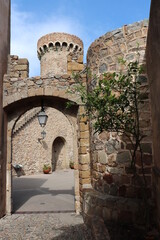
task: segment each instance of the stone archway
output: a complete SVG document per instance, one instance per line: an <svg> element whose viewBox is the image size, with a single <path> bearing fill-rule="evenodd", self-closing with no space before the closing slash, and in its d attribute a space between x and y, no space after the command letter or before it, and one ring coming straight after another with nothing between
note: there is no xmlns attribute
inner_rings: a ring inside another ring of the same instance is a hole
<svg viewBox="0 0 160 240"><path fill-rule="evenodd" d="M82 106L74 105L67 109L66 106L67 99L62 98L58 97L43 96L44 104L45 107L51 107L56 109L60 111L64 115L65 115L70 123L74 130L73 142L77 147L76 153L74 159L75 166L74 170L75 200L75 208L77 213L81 212L83 201L83 189L90 186L90 165L89 142L89 123L86 124L86 118L83 117L84 113L84 107ZM5 112L6 120L7 124L6 129L6 137L7 135L6 142L6 213L10 214L12 210L12 177L12 130L15 123L19 117L32 108L40 107L41 105L42 96L36 95L36 96L23 99L13 102L9 104L4 108ZM55 128L55 122L52 121L53 128ZM65 140L65 136L59 134L54 139L59 136L63 136ZM69 155L68 160L72 160ZM69 142L68 149L69 149L70 144Z"/></svg>
<svg viewBox="0 0 160 240"><path fill-rule="evenodd" d="M13 128L15 124L20 117L21 116L30 109L36 107L41 106L41 97L37 97L33 99L32 100L28 98L29 104L27 102L25 105L22 99L21 103L16 101L16 107L14 103L11 108L4 109L6 110L7 122L8 122L7 127L7 165L6 186L6 213L10 214L12 211L12 167L13 169L12 162L12 149L13 151L12 140ZM64 108L60 98L54 98L54 96L51 100L50 97L48 100L44 98L45 100L44 106L49 107L57 109L61 114L60 118L64 117L73 130L73 143L77 146L74 153L75 155L76 164L78 165L78 155L77 134L77 126L76 128L77 122L77 108L70 110L66 110L66 108ZM75 183L74 182L75 188L75 200L76 212L79 212L79 175L78 170L77 168L74 179ZM55 121L54 120L50 118L50 120L52 124L52 128L58 129L55 124L59 122L59 120ZM58 127L61 131L62 127L62 126ZM61 135L63 133L61 132L60 136L62 136L65 138L65 136ZM57 117L57 113L53 114ZM52 147L53 141L52 139L51 147ZM48 158L51 162L51 158L52 157ZM53 138L56 139L57 135Z"/></svg>
<svg viewBox="0 0 160 240"><path fill-rule="evenodd" d="M66 143L65 139L64 139L61 137L57 137L54 141L52 147L52 171L56 171L58 169L63 169L69 167L67 166L66 157Z"/></svg>

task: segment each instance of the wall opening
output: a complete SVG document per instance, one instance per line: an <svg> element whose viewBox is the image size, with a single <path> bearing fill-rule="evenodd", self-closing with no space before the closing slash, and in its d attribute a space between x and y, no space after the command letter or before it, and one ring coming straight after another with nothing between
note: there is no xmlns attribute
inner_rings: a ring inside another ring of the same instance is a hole
<svg viewBox="0 0 160 240"><path fill-rule="evenodd" d="M44 139L39 138L42 129L38 122L37 115L41 109L41 107L37 107L29 110L17 118L17 114L12 122L12 137L11 135L12 143L11 151L12 167L11 177L12 195L12 205L11 209L12 213L18 213L22 212L26 213L31 211L36 212L42 212L46 211L49 212L64 211L75 212L75 187L74 170L69 169L65 170L68 165L66 159L68 159L69 152L72 153L72 157L75 158L75 153L77 150L73 145L73 129L70 122L63 112L51 107L45 107L45 111L48 116L48 120L45 127L46 135ZM45 163L52 166L52 173L45 175L42 170ZM68 141L70 149L66 149ZM53 126L53 121L56 124ZM67 205L65 202L67 198Z"/></svg>
<svg viewBox="0 0 160 240"><path fill-rule="evenodd" d="M66 160L66 143L64 139L65 138L59 137L58 137L54 140L52 148L52 170L53 172L57 170L66 168L67 167Z"/></svg>
<svg viewBox="0 0 160 240"><path fill-rule="evenodd" d="M21 211L23 212L32 211L57 211L59 203L61 202L61 206L59 206L59 211L76 211L78 213L80 209L79 196L79 174L78 169L71 170L71 169L55 171L49 174L49 179L46 175L46 181L37 175L42 174L44 178L45 176L42 169L43 165L42 159L46 165L46 158L51 166L52 164L52 154L53 148L58 150L60 159L61 154L65 157L63 162L66 168L69 168L69 161L74 160L77 166L78 162L77 129L77 108L73 108L72 111L62 107L62 104L58 103L62 100L56 97L56 101L46 98L45 111L49 117L45 127L46 135L45 139L38 141L41 136L42 129L39 125L34 127L33 125L38 124L37 116L31 116L30 113L41 105L41 97L36 97L29 106L27 103L24 109L24 101L16 102L12 108L8 107L7 110L8 122L7 129L7 170L6 193L6 213L8 214ZM32 120L28 122L19 130L17 129L15 133L13 133L19 121L25 119L26 114L32 118ZM33 158L33 153L37 159L35 162L36 168L41 170L32 175L30 162ZM16 174L13 168L15 164L22 165L25 175L20 175ZM47 205L45 196L48 194L52 198L56 199L55 204ZM64 194L64 202L67 197L69 203L66 210L66 204L63 205L62 200L56 198ZM32 199L36 204L36 208L31 209L29 203ZM34 151L31 151L30 147L28 147L24 144L31 142L32 140L31 146L35 145ZM23 147L23 150L19 151L18 147ZM47 143L48 148L44 147L44 143ZM30 187L36 188L29 192ZM19 110L14 111L14 107ZM49 183L51 188L46 185ZM60 145L57 149L58 142ZM42 198L38 198L40 194ZM14 200L18 200L16 204ZM27 190L27 193L22 192ZM23 208L27 206L26 210ZM20 133L21 131L25 134Z"/></svg>
<svg viewBox="0 0 160 240"><path fill-rule="evenodd" d="M65 49L67 48L67 43L65 42L62 43L62 48Z"/></svg>

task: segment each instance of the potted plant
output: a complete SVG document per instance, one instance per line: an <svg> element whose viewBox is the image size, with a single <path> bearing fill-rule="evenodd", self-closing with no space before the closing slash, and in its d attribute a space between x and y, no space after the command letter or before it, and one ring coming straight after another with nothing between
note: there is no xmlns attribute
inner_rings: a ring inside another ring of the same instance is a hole
<svg viewBox="0 0 160 240"><path fill-rule="evenodd" d="M46 174L48 174L51 170L51 166L48 164L44 164L43 168L43 172Z"/></svg>
<svg viewBox="0 0 160 240"><path fill-rule="evenodd" d="M72 161L70 161L70 165L69 165L71 169L74 169L74 162Z"/></svg>

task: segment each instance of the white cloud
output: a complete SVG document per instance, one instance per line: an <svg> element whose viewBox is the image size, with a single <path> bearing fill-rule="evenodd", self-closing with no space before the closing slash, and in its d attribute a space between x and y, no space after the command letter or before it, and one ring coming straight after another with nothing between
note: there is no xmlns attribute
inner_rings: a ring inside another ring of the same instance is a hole
<svg viewBox="0 0 160 240"><path fill-rule="evenodd" d="M30 65L30 76L40 75L40 63L37 57L37 42L40 37L46 34L53 32L64 32L74 34L82 38L86 38L86 34L80 23L77 20L63 16L59 16L54 14L54 16L49 16L45 18L43 22L39 22L32 13L19 11L16 5L12 5L11 12L11 54L17 55L22 58L28 58Z"/></svg>

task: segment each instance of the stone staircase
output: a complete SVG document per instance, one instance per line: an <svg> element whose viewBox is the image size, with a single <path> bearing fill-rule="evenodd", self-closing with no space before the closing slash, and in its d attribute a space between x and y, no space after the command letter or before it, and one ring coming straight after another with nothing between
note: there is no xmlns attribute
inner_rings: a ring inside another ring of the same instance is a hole
<svg viewBox="0 0 160 240"><path fill-rule="evenodd" d="M35 108L28 111L23 115L21 117L17 122L13 130L13 135L17 133L19 131L28 123L32 121L32 119L36 117L41 110L41 107L37 107L39 108Z"/></svg>

